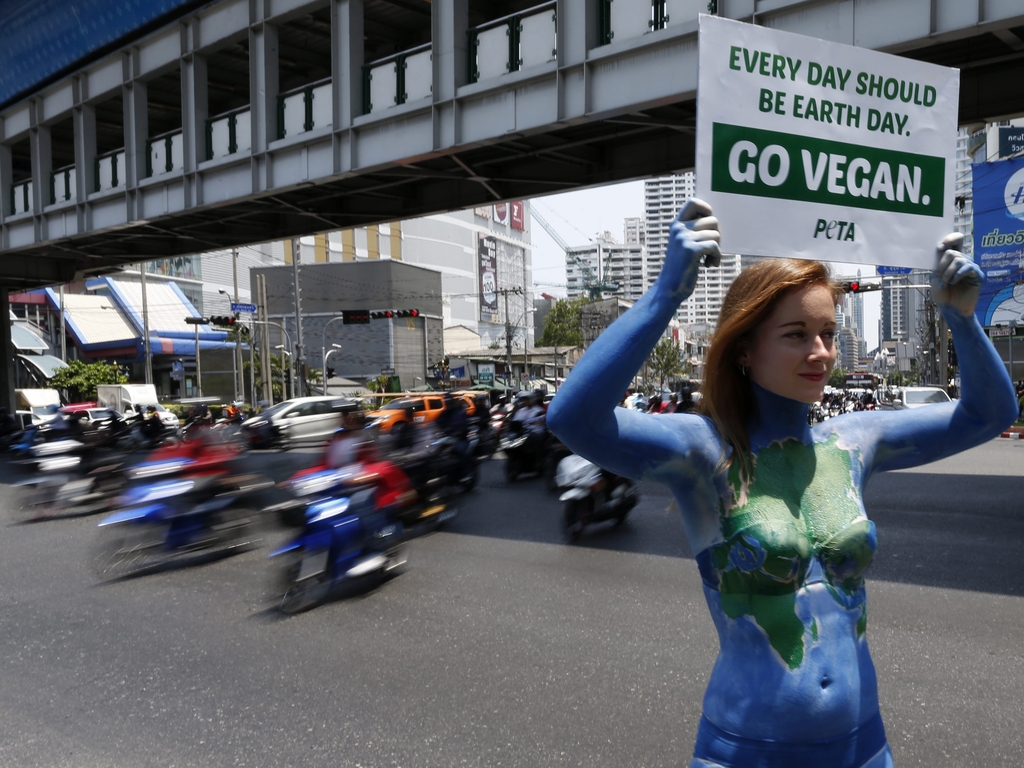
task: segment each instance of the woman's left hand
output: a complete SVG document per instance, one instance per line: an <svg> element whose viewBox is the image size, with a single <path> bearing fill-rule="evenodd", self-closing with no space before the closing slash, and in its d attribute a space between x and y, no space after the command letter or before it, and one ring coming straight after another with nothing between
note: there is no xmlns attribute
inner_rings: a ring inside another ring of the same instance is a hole
<svg viewBox="0 0 1024 768"><path fill-rule="evenodd" d="M979 297L981 285L984 278L982 271L972 260L961 252L964 239L964 234L954 233L945 237L938 245L939 264L931 276L931 294L935 304L951 306L959 315L967 317L973 314Z"/></svg>

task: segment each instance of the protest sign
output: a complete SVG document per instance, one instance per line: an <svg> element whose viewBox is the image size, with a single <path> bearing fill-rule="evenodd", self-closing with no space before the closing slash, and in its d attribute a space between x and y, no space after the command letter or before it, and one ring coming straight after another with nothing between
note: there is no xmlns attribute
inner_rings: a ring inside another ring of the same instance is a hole
<svg viewBox="0 0 1024 768"><path fill-rule="evenodd" d="M929 268L935 267L935 244L951 230L959 84L959 71L904 58L702 14L699 23L698 123L696 165L697 195L711 204L721 223L723 252Z"/></svg>
<svg viewBox="0 0 1024 768"><path fill-rule="evenodd" d="M976 315L982 326L1006 325L1024 315L1024 158L974 164L973 171L974 258L986 276L976 309Z"/></svg>

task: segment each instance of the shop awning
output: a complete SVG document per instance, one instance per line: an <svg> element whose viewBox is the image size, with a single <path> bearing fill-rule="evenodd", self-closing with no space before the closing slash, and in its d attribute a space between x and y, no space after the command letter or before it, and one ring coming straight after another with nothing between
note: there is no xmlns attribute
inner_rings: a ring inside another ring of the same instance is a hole
<svg viewBox="0 0 1024 768"><path fill-rule="evenodd" d="M38 371L47 379L52 378L55 373L62 368L67 367L66 363L59 358L51 355L29 355L21 354L17 356Z"/></svg>
<svg viewBox="0 0 1024 768"><path fill-rule="evenodd" d="M11 324L11 339L14 346L19 352L26 352L31 351L40 352L44 352L48 350L48 345L35 333L31 330L21 325Z"/></svg>

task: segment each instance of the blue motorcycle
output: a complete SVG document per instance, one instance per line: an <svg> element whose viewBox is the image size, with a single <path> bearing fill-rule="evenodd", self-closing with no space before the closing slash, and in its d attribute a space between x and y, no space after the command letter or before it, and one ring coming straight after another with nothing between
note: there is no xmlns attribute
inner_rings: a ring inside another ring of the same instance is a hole
<svg viewBox="0 0 1024 768"><path fill-rule="evenodd" d="M292 614L309 609L324 600L332 590L345 582L362 577L396 575L407 562L403 542L404 528L393 509L376 509L376 488L351 484L351 474L337 470L325 470L303 478L293 492L306 498L304 523L301 533L291 541L272 552L270 556L283 558L280 574L281 611Z"/></svg>
<svg viewBox="0 0 1024 768"><path fill-rule="evenodd" d="M198 554L223 555L249 547L254 541L256 512L250 505L250 495L273 485L256 476L239 477L216 473L189 475L190 459L175 459L143 463L131 470L129 478L136 483L123 494L118 503L119 510L100 521L100 544L94 556L94 567L102 578L114 579L143 573Z"/></svg>

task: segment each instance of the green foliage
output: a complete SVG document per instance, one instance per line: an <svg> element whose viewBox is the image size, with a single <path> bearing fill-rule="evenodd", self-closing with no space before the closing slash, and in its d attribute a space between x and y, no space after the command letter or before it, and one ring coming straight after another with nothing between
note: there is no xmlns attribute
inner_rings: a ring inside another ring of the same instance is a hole
<svg viewBox="0 0 1024 768"><path fill-rule="evenodd" d="M282 369L280 357L276 355L272 355L270 359L270 379L274 402L279 402L286 398L282 396ZM255 381L259 397L262 398L263 386L263 368L261 360L261 355L254 353L255 369ZM244 362L244 369L249 370L250 364L248 358Z"/></svg>
<svg viewBox="0 0 1024 768"><path fill-rule="evenodd" d="M829 385L836 388L843 388L845 385L845 371L840 367L835 367L831 373L828 382Z"/></svg>
<svg viewBox="0 0 1024 768"><path fill-rule="evenodd" d="M130 380L116 365L102 362L88 363L78 360L71 360L66 367L59 370L50 380L50 387L64 391L67 402L82 402L95 400L97 396L97 386L103 384L126 384Z"/></svg>
<svg viewBox="0 0 1024 768"><path fill-rule="evenodd" d="M547 316L543 332L540 338L537 342L537 346L544 347L562 346L566 347L583 346L583 339L581 319L583 307L589 302L585 296L575 298L558 300Z"/></svg>
<svg viewBox="0 0 1024 768"><path fill-rule="evenodd" d="M658 342L647 361L652 374L659 380L659 388L663 387L666 379L670 380L684 372L682 351L674 340L665 338Z"/></svg>

